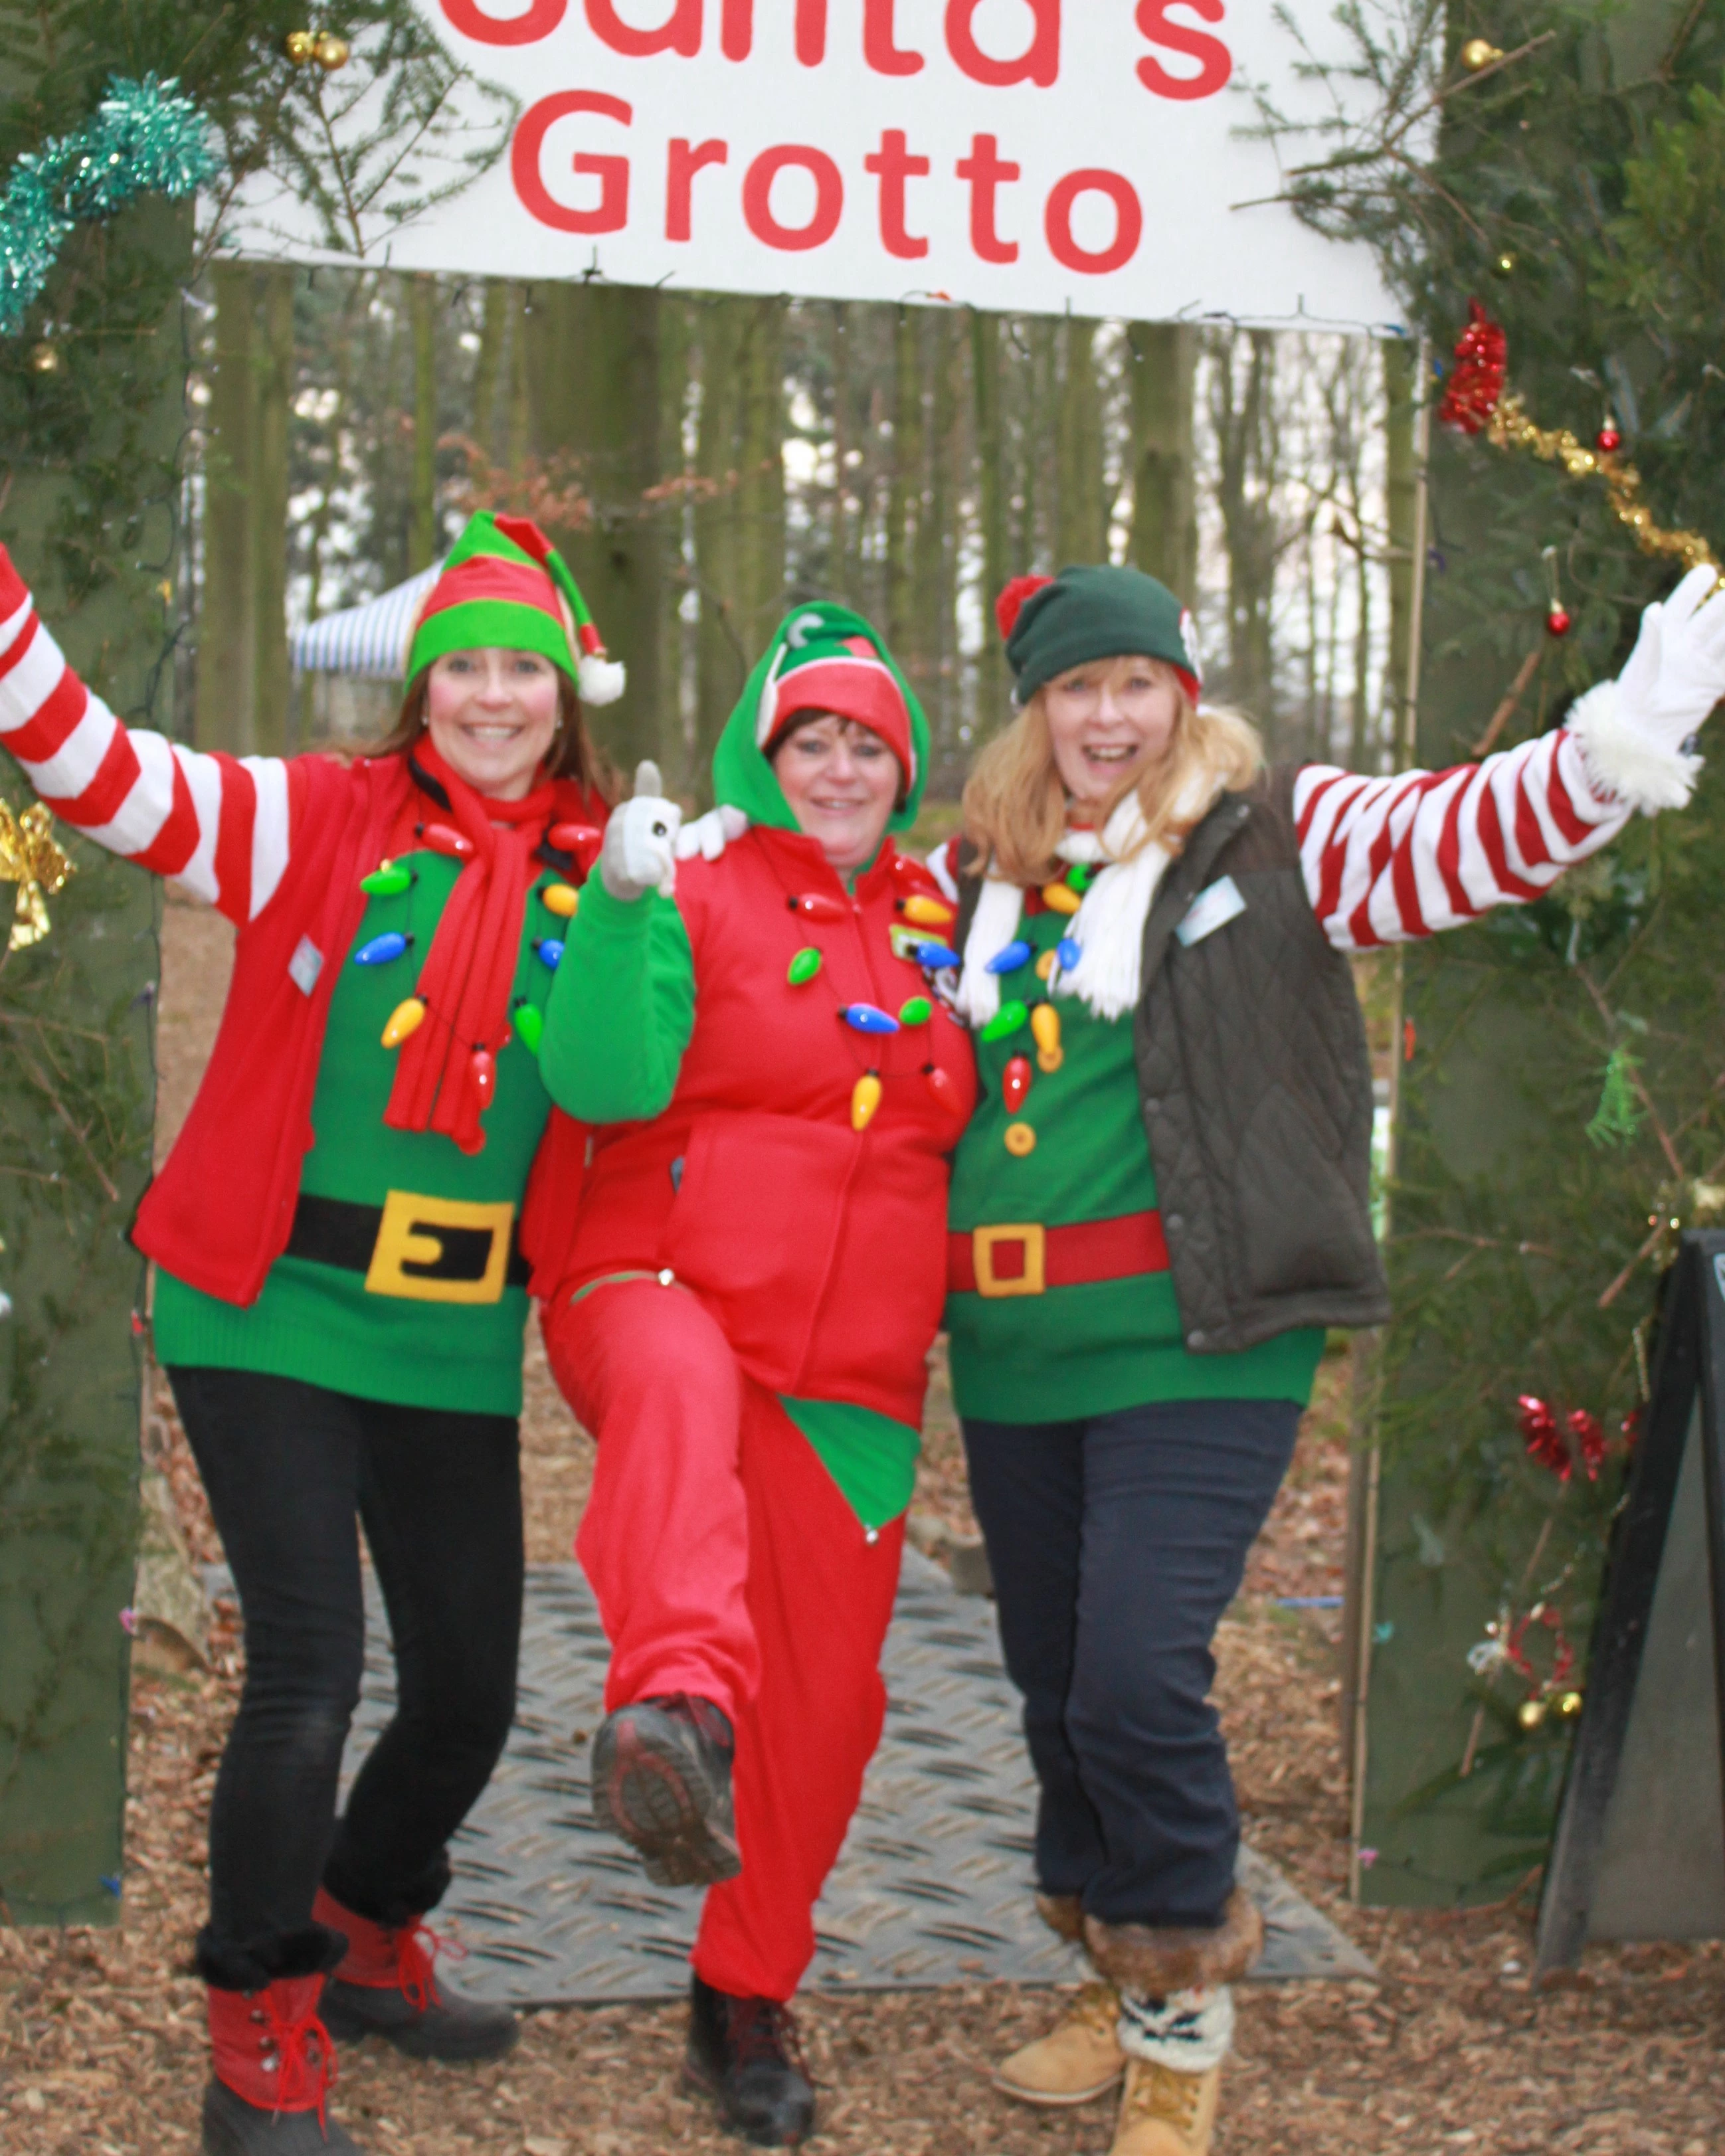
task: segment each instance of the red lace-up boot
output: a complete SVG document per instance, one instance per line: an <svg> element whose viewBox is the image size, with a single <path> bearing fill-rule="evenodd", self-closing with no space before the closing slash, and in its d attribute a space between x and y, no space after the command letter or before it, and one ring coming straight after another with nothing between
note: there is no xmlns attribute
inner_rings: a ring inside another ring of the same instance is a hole
<svg viewBox="0 0 1725 2156"><path fill-rule="evenodd" d="M460 1956L418 1917L392 1928L358 1916L321 1888L312 1909L314 1922L347 1936L348 1953L328 1982L323 2001L324 2018L331 2032L345 2041L377 2034L411 2058L455 2063L500 2057L513 2048L520 2033L516 2017L507 2006L466 1999L438 1982L434 1964L439 1952Z"/></svg>
<svg viewBox="0 0 1725 2156"><path fill-rule="evenodd" d="M322 1975L276 1979L258 1991L243 1992L211 1989L207 1994L214 2076L206 2092L203 2116L203 2156L362 2156L356 2143L326 2113L327 2092L335 2077L335 2056L329 2035L317 2012Z"/></svg>

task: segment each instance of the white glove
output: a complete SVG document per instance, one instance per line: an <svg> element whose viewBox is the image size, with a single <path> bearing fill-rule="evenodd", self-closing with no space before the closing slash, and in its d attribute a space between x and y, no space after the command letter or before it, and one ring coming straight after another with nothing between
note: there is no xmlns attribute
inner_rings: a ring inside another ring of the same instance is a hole
<svg viewBox="0 0 1725 2156"><path fill-rule="evenodd" d="M1582 750L1591 778L1600 790L1646 814L1686 804L1703 759L1685 747L1725 694L1725 598L1715 598L1721 580L1710 566L1693 567L1666 600L1646 607L1636 644L1618 680L1599 684L1574 705L1566 723Z"/></svg>
<svg viewBox="0 0 1725 2156"><path fill-rule="evenodd" d="M655 762L643 760L636 769L634 798L615 808L606 825L598 864L603 883L613 898L631 903L654 889L668 899L674 894L676 841L682 819L682 809L662 795L660 774Z"/></svg>
<svg viewBox="0 0 1725 2156"><path fill-rule="evenodd" d="M698 855L711 862L721 858L727 844L742 837L750 827L750 819L743 811L724 803L682 826L678 834L675 850L678 861L692 860Z"/></svg>

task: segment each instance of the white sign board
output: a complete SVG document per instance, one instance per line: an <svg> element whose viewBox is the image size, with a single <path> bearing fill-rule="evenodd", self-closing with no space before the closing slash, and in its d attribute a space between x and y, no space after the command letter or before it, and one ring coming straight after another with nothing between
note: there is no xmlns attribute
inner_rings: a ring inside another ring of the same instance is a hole
<svg viewBox="0 0 1725 2156"><path fill-rule="evenodd" d="M1314 89L1295 76L1300 48L1269 0L418 0L449 49L478 76L512 90L522 107L506 156L461 194L372 243L369 258L399 268L535 279L600 276L620 283L875 300L952 300L989 309L1164 320L1211 315L1260 323L1389 331L1397 313L1367 249L1325 241L1274 200L1284 186L1273 146L1249 136L1255 110L1245 84L1264 85L1281 110L1312 109ZM234 233L246 254L324 261L310 217L260 183L244 202ZM1330 0L1291 0L1307 35L1320 49L1337 40Z"/></svg>

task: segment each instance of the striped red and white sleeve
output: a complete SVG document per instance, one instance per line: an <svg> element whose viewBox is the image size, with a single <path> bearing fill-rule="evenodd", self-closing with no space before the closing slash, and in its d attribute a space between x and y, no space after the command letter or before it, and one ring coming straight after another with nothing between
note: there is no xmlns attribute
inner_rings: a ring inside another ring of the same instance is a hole
<svg viewBox="0 0 1725 2156"><path fill-rule="evenodd" d="M284 759L195 752L152 731L126 728L69 667L4 549L0 546L0 743L17 758L36 793L57 817L116 854L176 882L240 925L257 916L276 890L287 865L291 838L292 767Z"/></svg>
<svg viewBox="0 0 1725 2156"><path fill-rule="evenodd" d="M1413 771L1389 778L1362 778L1331 766L1306 766L1296 778L1294 806L1303 872L1310 901L1332 946L1348 952L1411 940L1466 923L1497 906L1527 902L1542 897L1563 872L1609 843L1626 824L1634 809L1590 784L1580 746L1568 728L1559 728L1481 762L1435 773Z"/></svg>

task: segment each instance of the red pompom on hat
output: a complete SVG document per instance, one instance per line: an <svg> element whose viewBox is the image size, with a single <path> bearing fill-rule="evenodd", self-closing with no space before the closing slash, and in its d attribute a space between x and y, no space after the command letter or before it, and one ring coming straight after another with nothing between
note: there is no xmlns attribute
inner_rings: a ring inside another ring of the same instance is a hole
<svg viewBox="0 0 1725 2156"><path fill-rule="evenodd" d="M996 602L996 619L1003 640L1010 640L1022 608L1030 598L1055 581L1047 575L1026 575L1014 578L1004 588Z"/></svg>

